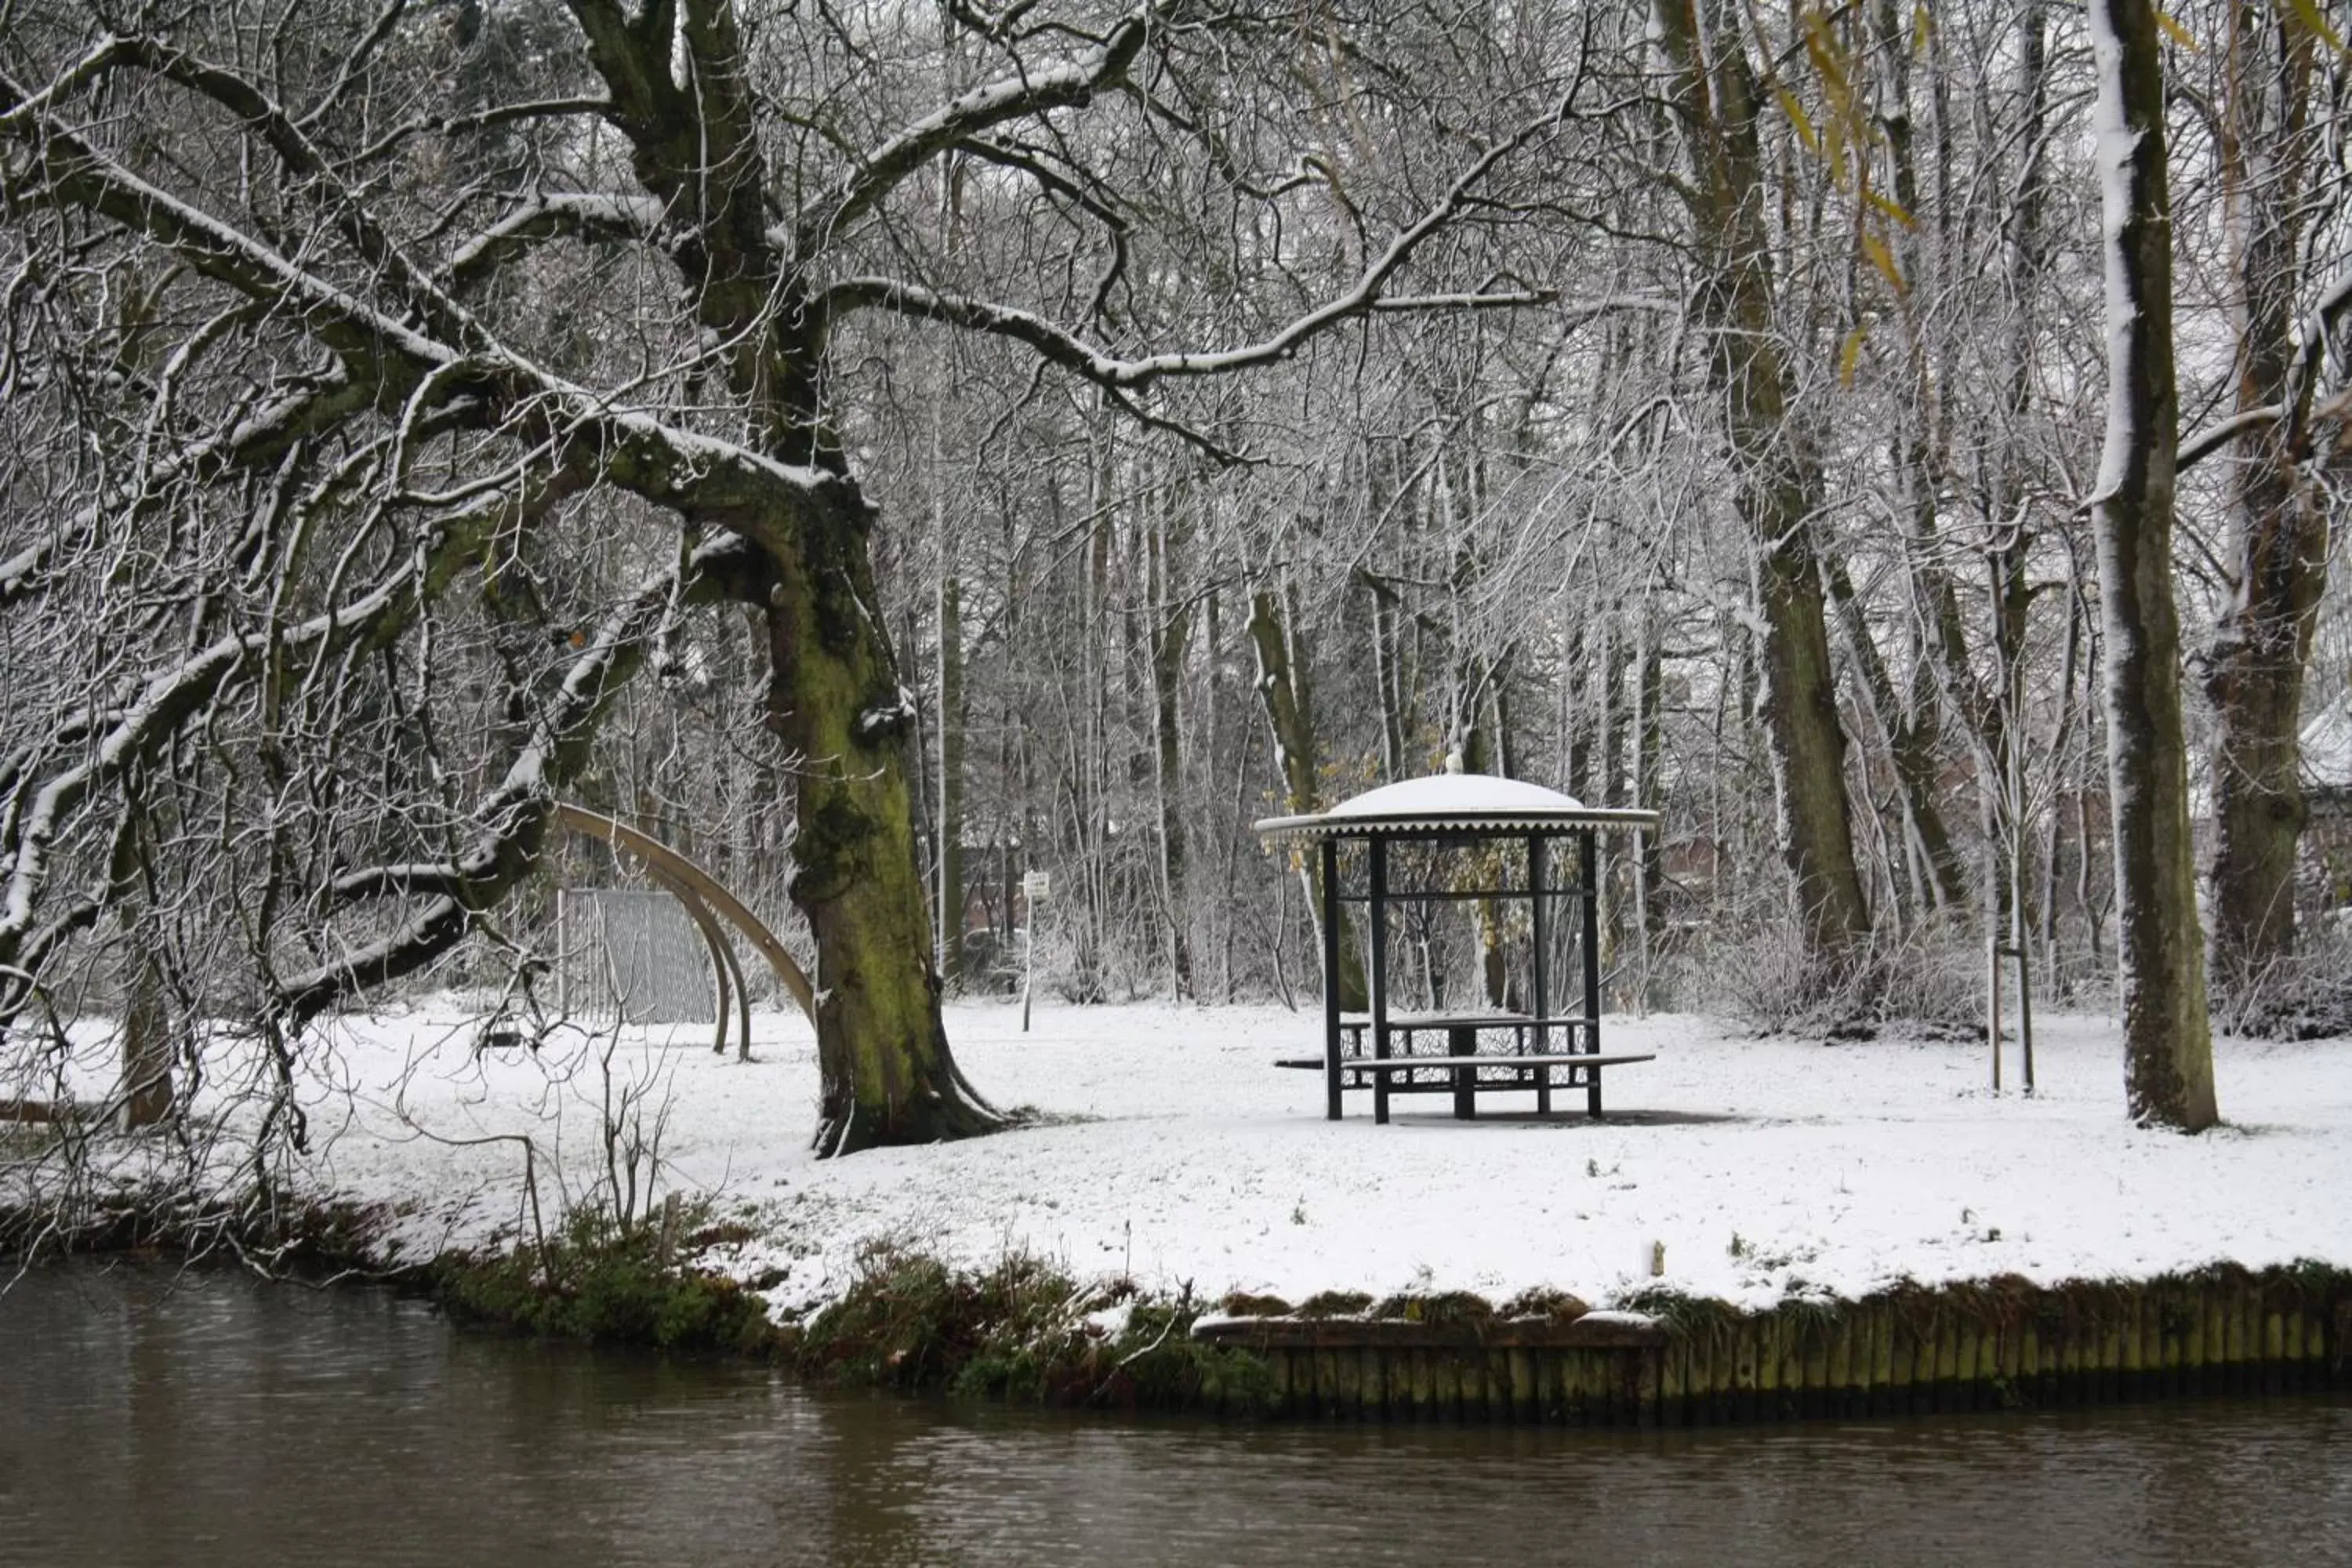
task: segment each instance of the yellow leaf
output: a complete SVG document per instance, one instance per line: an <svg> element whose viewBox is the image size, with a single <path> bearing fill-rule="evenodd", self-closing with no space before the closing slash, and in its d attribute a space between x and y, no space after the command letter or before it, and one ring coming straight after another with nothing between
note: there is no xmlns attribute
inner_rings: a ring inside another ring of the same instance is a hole
<svg viewBox="0 0 2352 1568"><path fill-rule="evenodd" d="M1916 229L1916 222L1911 214L1898 203L1874 189L1865 193L1865 198L1869 205L1906 229Z"/></svg>
<svg viewBox="0 0 2352 1568"><path fill-rule="evenodd" d="M1865 257L1899 297L1907 293L1907 284L1903 277L1888 247L1876 236L1865 232L1860 237L1860 244Z"/></svg>
<svg viewBox="0 0 2352 1568"><path fill-rule="evenodd" d="M1851 390L1854 384L1860 354L1869 330L1866 323L1857 323L1844 337L1838 354L1837 370L1839 384L1843 389Z"/></svg>
<svg viewBox="0 0 2352 1568"><path fill-rule="evenodd" d="M1817 30L1808 35L1807 48L1822 86L1825 100L1834 114L1849 113L1853 95L1848 77L1823 35Z"/></svg>
<svg viewBox="0 0 2352 1568"><path fill-rule="evenodd" d="M1826 15L1817 8L1804 17L1806 35L1805 46L1822 84L1827 103L1837 113L1847 113L1853 100L1849 55L1839 39L1831 31Z"/></svg>
<svg viewBox="0 0 2352 1568"><path fill-rule="evenodd" d="M2341 37L2328 21L2317 0L2288 0L2289 5L2304 26L2338 53L2345 52L2346 47Z"/></svg>
<svg viewBox="0 0 2352 1568"><path fill-rule="evenodd" d="M2155 12L2155 20L2159 29L2175 43L2193 53L2200 51L2193 37L2180 23L2162 9L2158 7Z"/></svg>
<svg viewBox="0 0 2352 1568"><path fill-rule="evenodd" d="M1822 154L1821 142L1810 118L1793 94L1784 87L1777 89L1780 107L1806 147L1817 157Z"/></svg>
<svg viewBox="0 0 2352 1568"><path fill-rule="evenodd" d="M1924 51L1935 32L1935 22L1928 5L1923 1L1914 6L1911 50L1915 56Z"/></svg>

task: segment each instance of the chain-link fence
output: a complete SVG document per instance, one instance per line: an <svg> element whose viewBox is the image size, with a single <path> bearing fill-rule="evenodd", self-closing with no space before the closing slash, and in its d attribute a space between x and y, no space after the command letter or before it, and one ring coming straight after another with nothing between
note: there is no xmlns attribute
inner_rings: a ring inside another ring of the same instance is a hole
<svg viewBox="0 0 2352 1568"><path fill-rule="evenodd" d="M562 1016L574 1020L635 1024L707 1023L714 1020L715 994L709 952L699 931L671 893L656 890L565 887L557 900L558 1004Z"/></svg>

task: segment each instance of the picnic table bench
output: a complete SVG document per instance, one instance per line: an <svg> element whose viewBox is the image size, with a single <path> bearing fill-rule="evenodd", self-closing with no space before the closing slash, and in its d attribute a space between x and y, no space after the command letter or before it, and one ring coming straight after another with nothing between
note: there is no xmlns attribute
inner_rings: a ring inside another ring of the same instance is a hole
<svg viewBox="0 0 2352 1568"><path fill-rule="evenodd" d="M1585 1089L1589 1117L1601 1117L1601 1068L1654 1060L1656 1053L1607 1052L1575 1047L1580 1038L1598 1044L1597 1020L1585 1016L1546 1016L1513 1012L1398 1015L1385 1020L1386 1040L1371 1039L1374 1021L1368 1014L1342 1015L1339 1024L1343 1045L1339 1063L1343 1089L1371 1089L1376 1123L1390 1120L1390 1098L1394 1094L1452 1093L1455 1118L1475 1119L1478 1093L1535 1091L1538 1113L1549 1113L1553 1089ZM1325 1071L1329 1065L1323 1058L1285 1058L1276 1061L1279 1067ZM1480 1049L1479 1035L1504 1030L1512 1035L1508 1049ZM1415 1050L1416 1037L1443 1035L1444 1050ZM1555 1034L1564 1037L1564 1049L1549 1046Z"/></svg>

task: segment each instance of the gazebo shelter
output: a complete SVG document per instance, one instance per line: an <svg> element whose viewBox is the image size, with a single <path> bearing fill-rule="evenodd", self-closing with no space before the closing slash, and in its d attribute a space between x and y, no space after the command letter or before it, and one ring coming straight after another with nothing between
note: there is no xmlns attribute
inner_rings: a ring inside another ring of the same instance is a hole
<svg viewBox="0 0 2352 1568"><path fill-rule="evenodd" d="M1520 780L1452 773L1377 787L1318 815L1262 819L1255 829L1268 843L1301 846L1318 857L1324 1012L1324 1056L1284 1060L1278 1065L1325 1071L1328 1119L1339 1120L1345 1089L1370 1088L1377 1123L1388 1121L1392 1095L1450 1092L1457 1118L1472 1119L1479 1093L1534 1090L1538 1114L1549 1113L1553 1089L1584 1089L1588 1114L1601 1115L1601 1068L1652 1059L1654 1053L1606 1055L1601 1051L1598 836L1610 831L1654 830L1659 817L1647 810L1589 807L1569 795ZM1485 1010L1398 1011L1391 1001L1397 968L1391 951L1402 912L1423 933L1423 984L1437 991L1426 944L1433 906L1480 904L1482 943L1494 948L1516 921L1510 910L1527 911L1520 1003ZM1359 906L1366 920L1365 1013L1343 1012L1343 949L1349 911ZM1554 870L1555 845L1573 844L1573 867ZM1555 1009L1555 993L1574 1005Z"/></svg>

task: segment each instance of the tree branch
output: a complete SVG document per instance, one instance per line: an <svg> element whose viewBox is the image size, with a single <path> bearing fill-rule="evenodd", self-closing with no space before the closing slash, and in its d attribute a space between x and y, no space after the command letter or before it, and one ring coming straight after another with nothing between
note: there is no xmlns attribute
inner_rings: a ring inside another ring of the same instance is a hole
<svg viewBox="0 0 2352 1568"><path fill-rule="evenodd" d="M865 153L857 171L803 207L787 236L775 237L799 258L812 258L918 169L943 152L999 125L1055 109L1085 104L1097 89L1120 81L1145 45L1152 7L1124 16L1095 50L1062 64L1036 71L1023 69L969 91L928 116L907 126Z"/></svg>
<svg viewBox="0 0 2352 1568"><path fill-rule="evenodd" d="M1132 359L1114 357L1035 313L879 277L842 279L826 289L821 303L824 316L855 309L882 309L1022 342L1049 361L1106 387L1138 391L1163 379L1227 374L1286 361L1315 337L1346 321L1378 311L1488 307L1522 308L1551 300L1549 292L1520 289L1499 295L1479 293L1386 298L1381 291L1426 241L1449 225L1471 202L1476 189L1500 163L1559 123L1566 108L1560 108L1528 121L1481 154L1417 220L1398 234L1344 293L1306 312L1256 343L1219 351L1164 353Z"/></svg>

